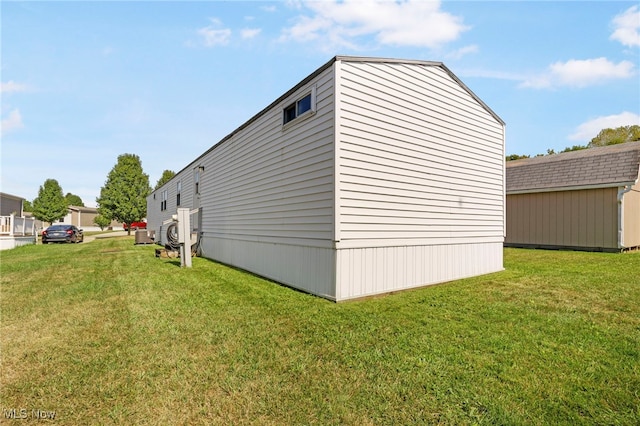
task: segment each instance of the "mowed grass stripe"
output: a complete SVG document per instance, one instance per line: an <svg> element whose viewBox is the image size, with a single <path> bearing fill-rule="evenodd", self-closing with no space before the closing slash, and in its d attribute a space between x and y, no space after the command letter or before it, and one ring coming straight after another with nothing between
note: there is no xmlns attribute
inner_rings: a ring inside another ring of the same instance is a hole
<svg viewBox="0 0 640 426"><path fill-rule="evenodd" d="M59 424L411 424L638 424L640 417L640 253L612 254L505 249L504 272L367 300L335 304L205 259L195 258L192 269L179 268L179 261L154 258L152 246L135 246L131 237L97 240L88 244L32 246L1 252L1 289L2 373L0 402L3 420L8 409L54 410Z"/></svg>

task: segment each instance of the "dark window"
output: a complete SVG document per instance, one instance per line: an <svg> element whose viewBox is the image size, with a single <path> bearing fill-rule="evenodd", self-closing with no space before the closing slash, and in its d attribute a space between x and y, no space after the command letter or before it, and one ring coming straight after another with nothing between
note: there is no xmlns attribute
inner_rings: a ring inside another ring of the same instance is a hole
<svg viewBox="0 0 640 426"><path fill-rule="evenodd" d="M312 110L313 96L311 92L309 94L300 99L293 103L287 106L283 110L283 125L288 123L294 120L307 112Z"/></svg>
<svg viewBox="0 0 640 426"><path fill-rule="evenodd" d="M161 192L161 205L160 203L161 211L163 211L167 209L167 207L168 191L166 190L165 190Z"/></svg>
<svg viewBox="0 0 640 426"><path fill-rule="evenodd" d="M297 102L297 116L299 116L308 111L311 109L311 94L309 94Z"/></svg>
<svg viewBox="0 0 640 426"><path fill-rule="evenodd" d="M288 123L296 118L296 108L295 104L291 104L291 105L285 108L284 111L284 124Z"/></svg>
<svg viewBox="0 0 640 426"><path fill-rule="evenodd" d="M181 202L181 181L178 181L177 184L177 189L176 202L177 206L180 206Z"/></svg>

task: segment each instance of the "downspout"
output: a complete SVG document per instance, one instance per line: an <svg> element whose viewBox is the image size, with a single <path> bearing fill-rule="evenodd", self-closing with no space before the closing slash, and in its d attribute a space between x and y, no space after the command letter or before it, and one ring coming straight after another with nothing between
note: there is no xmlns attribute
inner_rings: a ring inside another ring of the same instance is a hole
<svg viewBox="0 0 640 426"><path fill-rule="evenodd" d="M618 205L618 249L624 249L624 230L623 226L624 220L624 203L623 201L624 195L632 190L633 185L629 184L618 188L618 193L617 197Z"/></svg>

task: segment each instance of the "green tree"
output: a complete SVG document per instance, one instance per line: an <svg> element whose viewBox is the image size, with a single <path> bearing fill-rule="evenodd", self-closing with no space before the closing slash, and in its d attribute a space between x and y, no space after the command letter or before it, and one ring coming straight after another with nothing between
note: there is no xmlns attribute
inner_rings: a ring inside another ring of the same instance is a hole
<svg viewBox="0 0 640 426"><path fill-rule="evenodd" d="M587 146L579 145L574 145L571 147L566 147L564 150L560 151L562 153L575 151L587 149L588 148Z"/></svg>
<svg viewBox="0 0 640 426"><path fill-rule="evenodd" d="M156 190L167 182L174 177L176 173L170 170L164 170L161 177L160 178L157 182L155 186L154 190Z"/></svg>
<svg viewBox="0 0 640 426"><path fill-rule="evenodd" d="M94 218L93 222L103 230L110 225L111 221L111 220L99 214Z"/></svg>
<svg viewBox="0 0 640 426"><path fill-rule="evenodd" d="M528 155L524 155L512 154L507 156L506 157L506 161L510 161L529 158L531 157Z"/></svg>
<svg viewBox="0 0 640 426"><path fill-rule="evenodd" d="M610 128L602 129L595 138L592 139L588 145L589 148L603 146L611 145L640 140L640 125L630 125L628 126L623 126L615 128Z"/></svg>
<svg viewBox="0 0 640 426"><path fill-rule="evenodd" d="M31 212L33 211L33 207L31 202L27 200L24 200L23 203L23 211L27 212Z"/></svg>
<svg viewBox="0 0 640 426"><path fill-rule="evenodd" d="M68 205L63 194L63 191L58 182L54 179L47 179L44 183L44 185L39 187L38 195L33 201L33 214L36 219L52 224L54 221L58 221L66 216L68 212Z"/></svg>
<svg viewBox="0 0 640 426"><path fill-rule="evenodd" d="M84 207L84 203L80 197L76 195L71 193L67 193L65 196L66 201L68 205Z"/></svg>
<svg viewBox="0 0 640 426"><path fill-rule="evenodd" d="M142 220L146 215L146 197L150 194L149 176L143 172L142 166L139 156L132 154L123 154L118 157L117 163L109 173L105 184L101 189L100 195L96 200L98 204L98 213L110 220L115 220L126 224L130 235L131 223Z"/></svg>

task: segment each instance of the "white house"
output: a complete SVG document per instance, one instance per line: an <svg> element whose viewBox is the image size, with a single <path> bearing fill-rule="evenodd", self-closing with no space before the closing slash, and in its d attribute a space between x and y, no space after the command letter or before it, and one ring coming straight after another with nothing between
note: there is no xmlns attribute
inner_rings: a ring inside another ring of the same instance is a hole
<svg viewBox="0 0 640 426"><path fill-rule="evenodd" d="M36 244L36 236L35 220L24 215L23 203L25 199L21 197L5 193L0 192L0 250L11 249L23 245Z"/></svg>
<svg viewBox="0 0 640 426"><path fill-rule="evenodd" d="M202 255L329 299L339 301L423 286L503 270L502 248L505 228L504 163L505 123L441 62L336 56L193 161L148 197L148 223L164 243L166 226L161 225L180 207L198 210L193 222L200 239L199 248Z"/></svg>

